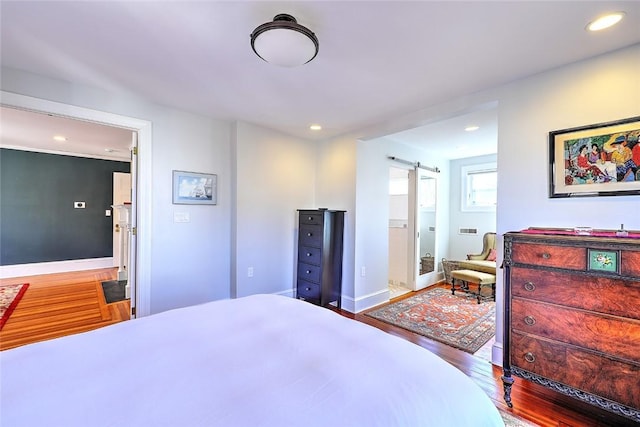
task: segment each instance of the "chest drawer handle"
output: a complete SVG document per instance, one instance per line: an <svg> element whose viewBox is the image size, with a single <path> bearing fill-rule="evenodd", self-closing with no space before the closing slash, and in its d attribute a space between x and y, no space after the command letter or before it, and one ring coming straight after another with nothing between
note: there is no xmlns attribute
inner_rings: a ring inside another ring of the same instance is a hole
<svg viewBox="0 0 640 427"><path fill-rule="evenodd" d="M309 237L311 237L313 234L310 232L308 232L307 235Z"/></svg>
<svg viewBox="0 0 640 427"><path fill-rule="evenodd" d="M306 270L306 274L310 274L312 272L310 270Z"/></svg>
<svg viewBox="0 0 640 427"><path fill-rule="evenodd" d="M305 290L307 291L311 291L311 288L310 287L306 287Z"/></svg>
<svg viewBox="0 0 640 427"><path fill-rule="evenodd" d="M547 260L551 258L551 254L547 253L542 253L542 258L546 260Z"/></svg>
<svg viewBox="0 0 640 427"><path fill-rule="evenodd" d="M526 352L524 356L525 361L529 363L534 363L536 359L533 353L529 352Z"/></svg>
<svg viewBox="0 0 640 427"><path fill-rule="evenodd" d="M525 290L531 292L533 292L536 288L536 287L532 282L528 281L529 282L525 282L524 287Z"/></svg>
<svg viewBox="0 0 640 427"><path fill-rule="evenodd" d="M524 319L525 324L529 325L527 326L531 326L535 325L536 321L534 317L532 316L526 316Z"/></svg>
<svg viewBox="0 0 640 427"><path fill-rule="evenodd" d="M311 217L310 215L308 218L309 221L312 221L313 219L312 215Z"/></svg>
<svg viewBox="0 0 640 427"><path fill-rule="evenodd" d="M306 255L307 257L311 257L312 255L312 254L307 252Z"/></svg>

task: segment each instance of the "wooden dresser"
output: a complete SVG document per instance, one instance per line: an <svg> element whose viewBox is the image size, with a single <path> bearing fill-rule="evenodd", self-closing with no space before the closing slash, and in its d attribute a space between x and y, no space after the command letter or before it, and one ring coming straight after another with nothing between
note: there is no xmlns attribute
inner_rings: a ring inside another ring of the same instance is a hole
<svg viewBox="0 0 640 427"><path fill-rule="evenodd" d="M322 209L320 210L299 210L298 256L297 275L297 298L305 300L315 304L325 306L333 302L340 309L341 304L342 261L343 249L344 211Z"/></svg>
<svg viewBox="0 0 640 427"><path fill-rule="evenodd" d="M511 407L512 374L518 376L636 421L640 423L640 239L625 237L603 237L567 235L537 234L532 230L504 234L505 316L503 379L506 403Z"/></svg>

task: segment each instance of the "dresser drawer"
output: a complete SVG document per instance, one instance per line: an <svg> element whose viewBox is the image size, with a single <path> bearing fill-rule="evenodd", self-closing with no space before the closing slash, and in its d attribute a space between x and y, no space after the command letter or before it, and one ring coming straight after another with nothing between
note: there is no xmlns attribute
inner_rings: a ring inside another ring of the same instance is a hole
<svg viewBox="0 0 640 427"><path fill-rule="evenodd" d="M304 224L311 225L323 225L324 217L323 213L317 212L300 212L299 221L300 225Z"/></svg>
<svg viewBox="0 0 640 427"><path fill-rule="evenodd" d="M520 267L512 267L511 272L511 292L514 297L520 297L614 315L632 318L640 320L640 281L625 280L606 276L591 276L554 271L543 271Z"/></svg>
<svg viewBox="0 0 640 427"><path fill-rule="evenodd" d="M512 344L511 359L511 364L524 370L572 387L573 388L616 401L633 408L640 408L640 393L629 391L636 390L640 381L640 365L623 361L578 348L568 346L553 341L514 332L511 337Z"/></svg>
<svg viewBox="0 0 640 427"><path fill-rule="evenodd" d="M298 273L297 277L304 280L311 281L316 283L320 283L320 274L321 270L319 266L303 263L298 263Z"/></svg>
<svg viewBox="0 0 640 427"><path fill-rule="evenodd" d="M586 254L586 248L576 247L557 246L544 244L513 242L512 249L512 260L516 263L540 266L561 268L575 270L585 270L587 257Z"/></svg>
<svg viewBox="0 0 640 427"><path fill-rule="evenodd" d="M640 251L622 251L621 256L621 273L627 275L635 277L640 278Z"/></svg>
<svg viewBox="0 0 640 427"><path fill-rule="evenodd" d="M640 355L638 344L640 340L640 321L613 316L608 316L582 310L578 310L514 297L512 301L511 324L513 330L536 335L543 337L608 354L614 354L619 358L640 363Z"/></svg>
<svg viewBox="0 0 640 427"><path fill-rule="evenodd" d="M311 225L301 225L299 231L299 242L301 246L321 247L323 239L323 229L321 226Z"/></svg>
<svg viewBox="0 0 640 427"><path fill-rule="evenodd" d="M320 299L321 292L320 285L316 283L307 282L307 281L298 279L297 288L297 298L308 299L313 300Z"/></svg>
<svg viewBox="0 0 640 427"><path fill-rule="evenodd" d="M321 262L321 257L322 253L321 249L316 247L311 247L303 246L298 249L298 258L299 262L316 265L320 266Z"/></svg>

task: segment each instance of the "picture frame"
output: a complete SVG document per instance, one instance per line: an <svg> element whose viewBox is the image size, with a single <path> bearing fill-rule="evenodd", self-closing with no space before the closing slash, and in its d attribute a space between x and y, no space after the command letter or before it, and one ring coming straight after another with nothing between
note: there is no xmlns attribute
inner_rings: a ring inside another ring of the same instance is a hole
<svg viewBox="0 0 640 427"><path fill-rule="evenodd" d="M213 205L217 205L217 175L213 174L192 172L173 170L173 204Z"/></svg>
<svg viewBox="0 0 640 427"><path fill-rule="evenodd" d="M640 116L602 123L549 132L549 198L609 196L640 195Z"/></svg>

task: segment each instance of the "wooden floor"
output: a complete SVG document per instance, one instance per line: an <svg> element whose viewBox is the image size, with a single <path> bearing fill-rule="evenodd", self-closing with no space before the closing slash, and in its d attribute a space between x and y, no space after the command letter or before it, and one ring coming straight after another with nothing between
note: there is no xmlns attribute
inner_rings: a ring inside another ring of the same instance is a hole
<svg viewBox="0 0 640 427"><path fill-rule="evenodd" d="M80 272L54 274L4 279L0 279L0 284L8 284L29 283L29 287L12 314L0 332L0 350L5 350L22 345L95 329L129 319L130 301L107 304L102 291L101 282L116 279L118 269L110 268Z"/></svg>
<svg viewBox="0 0 640 427"><path fill-rule="evenodd" d="M105 269L83 272L36 276L11 279L0 279L0 284L19 283L31 283L29 288L0 333L0 350L97 328L128 319L129 307L128 301L106 305L100 286L102 281L116 279L116 269ZM382 322L364 315L340 311L342 315L373 326L426 348L460 369L479 385L494 402L496 406L541 426L580 427L613 426L631 426L638 425L631 421L582 403L524 380L517 378L512 390L514 409L508 409L504 403L501 377L501 369L480 358L403 329ZM460 410L464 410L464 396L450 396L460 403ZM410 297L411 293L398 299Z"/></svg>

